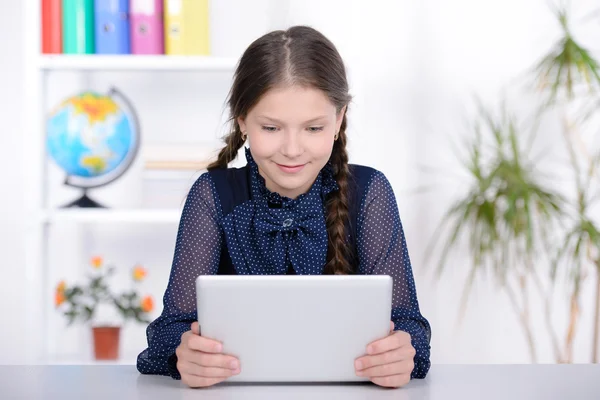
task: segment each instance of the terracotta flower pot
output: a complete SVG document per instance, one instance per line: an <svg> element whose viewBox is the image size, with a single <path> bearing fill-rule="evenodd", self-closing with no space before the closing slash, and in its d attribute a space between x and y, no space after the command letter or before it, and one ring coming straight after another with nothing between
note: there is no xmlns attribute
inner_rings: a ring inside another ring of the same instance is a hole
<svg viewBox="0 0 600 400"><path fill-rule="evenodd" d="M104 326L92 327L93 333L94 348L95 360L115 360L119 358L120 328L121 327Z"/></svg>

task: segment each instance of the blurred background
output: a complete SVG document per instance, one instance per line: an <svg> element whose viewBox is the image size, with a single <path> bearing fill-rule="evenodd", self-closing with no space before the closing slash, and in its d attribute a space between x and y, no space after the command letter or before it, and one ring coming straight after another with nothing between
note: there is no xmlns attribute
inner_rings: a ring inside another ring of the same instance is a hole
<svg viewBox="0 0 600 400"><path fill-rule="evenodd" d="M345 1L279 0L87 1L0 0L0 120L5 129L0 137L0 215L2 328L0 332L0 364L131 363L146 345L145 324L160 314L174 249L180 212L187 190L221 146L220 138L228 129L225 101L237 59L252 41L268 31L305 23L319 30L333 41L346 62L353 100L348 110L350 162L373 166L386 174L395 191L410 253L422 314L432 323L432 363L597 363L600 308L600 239L597 202L599 123L600 7L596 1L498 0ZM85 203L90 198L104 208L65 207L72 202ZM101 349L111 335L118 338L117 352ZM95 156L81 157L86 148L95 148Z"/></svg>

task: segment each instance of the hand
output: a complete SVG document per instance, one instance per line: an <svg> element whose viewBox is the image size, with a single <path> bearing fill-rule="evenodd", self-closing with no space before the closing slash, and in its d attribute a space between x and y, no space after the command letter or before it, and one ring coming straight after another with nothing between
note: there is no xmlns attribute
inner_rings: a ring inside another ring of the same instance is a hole
<svg viewBox="0 0 600 400"><path fill-rule="evenodd" d="M414 368L414 357L416 352L411 343L411 337L408 333L400 331L393 332L394 326L392 321L389 336L371 343L367 347L367 355L358 358L355 362L356 375L367 377L374 383L380 386L389 387L399 387L403 386L409 382L411 374Z"/></svg>
<svg viewBox="0 0 600 400"><path fill-rule="evenodd" d="M198 323L194 322L191 326L191 330L184 333L181 338L181 344L176 348L177 362L177 368L181 376L182 381L190 387L207 387L221 382L225 380L229 377L240 373L240 367L239 360L232 356L221 354L222 350L222 343L200 336Z"/></svg>

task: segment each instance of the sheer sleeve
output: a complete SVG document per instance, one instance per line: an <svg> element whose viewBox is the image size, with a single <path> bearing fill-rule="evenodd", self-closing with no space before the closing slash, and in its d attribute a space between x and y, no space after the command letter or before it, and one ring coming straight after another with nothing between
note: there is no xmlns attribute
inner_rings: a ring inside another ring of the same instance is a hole
<svg viewBox="0 0 600 400"><path fill-rule="evenodd" d="M168 375L176 379L181 379L176 367L177 361L175 351L183 333L191 329L191 323L197 320L197 314L195 290L195 280L198 275L217 274L223 240L222 231L218 223L220 212L220 206L211 177L207 173L199 177L190 190L185 203L179 225L173 261L168 284L163 299L163 310L160 316L148 325L147 332L148 347L137 357L137 370L144 374Z"/></svg>
<svg viewBox="0 0 600 400"><path fill-rule="evenodd" d="M393 321L395 330L401 330L410 334L413 347L416 349L415 366L411 378L424 378L427 374L430 367L430 339L431 331L429 323L420 313L414 279L404 234L393 190L386 177L380 172L376 172L369 183L359 213L357 224L357 247L359 259L359 271L363 274L379 274L390 275L393 280L393 299L391 320Z"/></svg>

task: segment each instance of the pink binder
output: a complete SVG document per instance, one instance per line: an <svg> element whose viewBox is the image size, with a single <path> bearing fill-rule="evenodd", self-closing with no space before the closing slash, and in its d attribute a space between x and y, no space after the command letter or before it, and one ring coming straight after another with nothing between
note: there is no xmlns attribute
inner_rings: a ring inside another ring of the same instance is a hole
<svg viewBox="0 0 600 400"><path fill-rule="evenodd" d="M163 0L130 0L130 18L131 40L131 54L164 54L163 23Z"/></svg>

